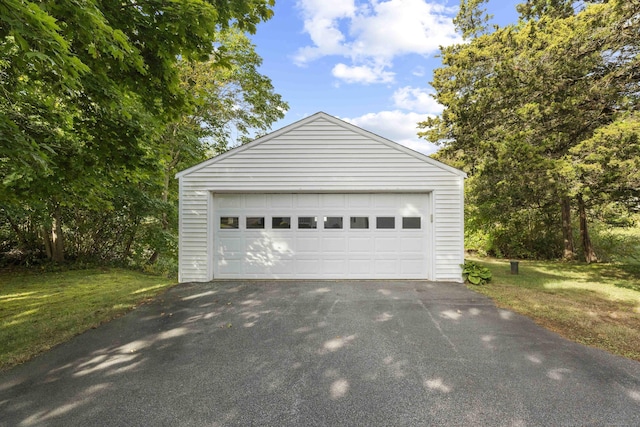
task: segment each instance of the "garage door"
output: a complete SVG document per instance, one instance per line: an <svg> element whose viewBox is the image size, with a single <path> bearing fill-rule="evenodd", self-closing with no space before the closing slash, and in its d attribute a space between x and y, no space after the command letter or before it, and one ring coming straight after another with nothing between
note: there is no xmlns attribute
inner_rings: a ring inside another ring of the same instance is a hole
<svg viewBox="0 0 640 427"><path fill-rule="evenodd" d="M213 254L214 278L349 278L353 279L376 278L401 278L424 279L430 276L430 194L213 194Z"/></svg>

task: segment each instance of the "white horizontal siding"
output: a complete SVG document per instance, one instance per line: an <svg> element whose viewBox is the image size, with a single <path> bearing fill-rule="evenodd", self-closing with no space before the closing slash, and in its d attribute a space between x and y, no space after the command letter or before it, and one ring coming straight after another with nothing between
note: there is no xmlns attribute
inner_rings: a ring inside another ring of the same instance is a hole
<svg viewBox="0 0 640 427"><path fill-rule="evenodd" d="M444 281L461 281L461 270L460 266L464 261L463 187L463 177L450 175L450 181L446 184L442 183L434 194L434 215L435 219L434 234L434 250L435 280Z"/></svg>
<svg viewBox="0 0 640 427"><path fill-rule="evenodd" d="M208 241L207 231L208 225L208 197L209 193L198 186L189 185L188 180L181 179L179 189L180 193L179 248L179 281L183 282L190 281L200 282L209 280L208 269L208 253L207 249Z"/></svg>
<svg viewBox="0 0 640 427"><path fill-rule="evenodd" d="M220 160L188 172L180 177L180 281L201 281L210 279L208 265L211 253L208 212L211 192L378 192L433 192L434 235L433 268L435 280L461 280L459 264L463 262L462 176L433 164L364 134L324 118L321 116L248 148L241 147Z"/></svg>

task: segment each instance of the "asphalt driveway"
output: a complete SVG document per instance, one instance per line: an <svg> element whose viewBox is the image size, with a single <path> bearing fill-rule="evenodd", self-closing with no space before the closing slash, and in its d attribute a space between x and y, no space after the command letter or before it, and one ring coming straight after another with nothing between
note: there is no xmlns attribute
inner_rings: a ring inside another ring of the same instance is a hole
<svg viewBox="0 0 640 427"><path fill-rule="evenodd" d="M238 282L226 281L203 284L183 284L126 316L80 336L29 363L0 375L0 425L200 426L235 425L301 425L402 426L417 425L640 425L640 364L567 341L512 312L498 309L487 299L458 284L405 281Z"/></svg>

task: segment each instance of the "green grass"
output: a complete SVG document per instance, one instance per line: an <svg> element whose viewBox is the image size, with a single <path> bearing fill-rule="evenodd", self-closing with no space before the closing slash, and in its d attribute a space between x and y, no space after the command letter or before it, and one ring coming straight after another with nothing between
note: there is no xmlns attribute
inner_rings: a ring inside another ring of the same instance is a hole
<svg viewBox="0 0 640 427"><path fill-rule="evenodd" d="M0 272L0 367L0 371L21 363L87 330L128 312L175 283L167 279L122 269L92 269L82 270L44 273L22 272Z"/></svg>
<svg viewBox="0 0 640 427"><path fill-rule="evenodd" d="M501 307L510 309L530 317L539 324L572 340L609 351L619 355L640 361L640 264L590 264L532 261L520 261L519 275L511 275L508 261L488 259L473 259L493 272L493 279L486 286L468 286L490 297Z"/></svg>
<svg viewBox="0 0 640 427"><path fill-rule="evenodd" d="M612 261L627 264L636 264L640 263L640 224L633 227L626 227L608 228L598 231L596 239L597 248L597 252L602 258L602 254L607 254L605 261Z"/></svg>

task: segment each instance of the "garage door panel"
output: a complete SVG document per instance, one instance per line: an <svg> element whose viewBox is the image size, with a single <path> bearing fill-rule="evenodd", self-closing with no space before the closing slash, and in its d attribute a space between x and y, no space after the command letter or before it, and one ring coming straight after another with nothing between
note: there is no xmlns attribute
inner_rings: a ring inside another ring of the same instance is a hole
<svg viewBox="0 0 640 427"><path fill-rule="evenodd" d="M367 275L371 273L371 259L351 259L351 257L348 261L348 273L351 275Z"/></svg>
<svg viewBox="0 0 640 427"><path fill-rule="evenodd" d="M421 217L421 221L422 223L422 218L427 211L427 207L425 198L418 197L415 195L400 195L399 197L398 208L397 212L399 216L404 217ZM402 227L402 223L400 223L398 227Z"/></svg>
<svg viewBox="0 0 640 427"><path fill-rule="evenodd" d="M423 210L422 206L409 202L399 204L399 214L404 217L419 217Z"/></svg>
<svg viewBox="0 0 640 427"><path fill-rule="evenodd" d="M321 197L322 208L346 208L346 195L342 194L322 194ZM330 212L327 213L331 216Z"/></svg>
<svg viewBox="0 0 640 427"><path fill-rule="evenodd" d="M242 208L242 203L244 199L241 195L226 194L216 195L215 204L215 208L217 209L238 208Z"/></svg>
<svg viewBox="0 0 640 427"><path fill-rule="evenodd" d="M216 253L218 257L228 260L233 259L243 259L245 252L243 251L234 251L220 248Z"/></svg>
<svg viewBox="0 0 640 427"><path fill-rule="evenodd" d="M397 260L379 259L375 261L374 266L374 271L376 275L392 275L387 277L392 277L393 275L398 273L397 268L397 264L398 264Z"/></svg>
<svg viewBox="0 0 640 427"><path fill-rule="evenodd" d="M294 194L273 194L270 199L270 207L275 209L284 208L293 208L293 200Z"/></svg>
<svg viewBox="0 0 640 427"><path fill-rule="evenodd" d="M363 254L355 254L350 252L347 259L347 264L349 271L349 275L359 276L364 278L369 277L374 277L374 272L372 266L373 257L371 254L367 255Z"/></svg>
<svg viewBox="0 0 640 427"><path fill-rule="evenodd" d="M349 196L348 203L348 208L368 208L371 206L371 202L372 194L354 194Z"/></svg>
<svg viewBox="0 0 640 427"><path fill-rule="evenodd" d="M293 256L294 252L294 247L295 247L294 243L295 239L292 237L287 238L279 237L274 237L271 241L270 248L275 254L279 254L285 256Z"/></svg>
<svg viewBox="0 0 640 427"><path fill-rule="evenodd" d="M215 219L213 236L214 252L214 276L222 278L428 278L428 272L430 240L424 218L428 217L429 196L425 194L369 194L254 194L214 196L213 206ZM221 216L238 217L239 228L219 230L218 223ZM420 229L402 229L402 216L416 216L421 218ZM298 228L298 217L317 217L318 229ZM375 217L395 217L395 227L390 229L377 229ZM264 217L265 229L246 229L246 217ZM323 217L339 217L343 219L343 228L324 229ZM291 229L274 229L271 222L274 217L290 217ZM363 226L362 221L352 223L351 217L369 217L369 228L351 228L353 224Z"/></svg>
<svg viewBox="0 0 640 427"><path fill-rule="evenodd" d="M391 207L397 207L400 201L397 194L374 194L374 207L387 209Z"/></svg>
<svg viewBox="0 0 640 427"><path fill-rule="evenodd" d="M401 271L399 272L403 275L411 275L411 276L420 274L424 274L426 268L425 263L426 265L426 260L420 259L414 260L410 260L404 259L400 261Z"/></svg>
<svg viewBox="0 0 640 427"><path fill-rule="evenodd" d="M419 253L403 253L398 255L398 259L401 260L413 261L426 262L424 257Z"/></svg>
<svg viewBox="0 0 640 427"><path fill-rule="evenodd" d="M280 258L280 256L272 251L259 250L261 251L248 251L244 254L243 258L245 262L257 265L258 266L262 266L265 268L269 267L274 262Z"/></svg>
<svg viewBox="0 0 640 427"><path fill-rule="evenodd" d="M223 254L232 253L240 253L244 251L245 246L240 236L233 237L220 237L219 239L220 243L218 248L218 252Z"/></svg>
<svg viewBox="0 0 640 427"><path fill-rule="evenodd" d="M243 268L246 273L251 274L257 275L265 273L270 271L270 268L274 261L275 260L264 257L258 256L254 257L249 256L245 258L243 264Z"/></svg>
<svg viewBox="0 0 640 427"><path fill-rule="evenodd" d="M246 257L244 252L236 251L228 251L222 252L223 251L219 252L219 256L223 257L224 259L228 261L233 260L242 260Z"/></svg>
<svg viewBox="0 0 640 427"><path fill-rule="evenodd" d="M263 194L256 194L249 197L245 197L245 207L252 209L260 209L258 208L266 209L268 205L267 200L267 195Z"/></svg>
<svg viewBox="0 0 640 427"><path fill-rule="evenodd" d="M396 253L400 250L399 239L394 236L392 237L375 237L375 253Z"/></svg>
<svg viewBox="0 0 640 427"><path fill-rule="evenodd" d="M349 253L366 253L368 254L373 253L372 249L373 243L373 237L349 237L348 247Z"/></svg>
<svg viewBox="0 0 640 427"><path fill-rule="evenodd" d="M301 209L316 209L321 207L320 194L302 194L297 196L297 201L296 206Z"/></svg>
<svg viewBox="0 0 640 427"><path fill-rule="evenodd" d="M305 274L305 275L309 274L318 275L321 271L320 264L316 258L310 259L304 259L298 258L297 257L295 267L297 274Z"/></svg>
<svg viewBox="0 0 640 427"><path fill-rule="evenodd" d="M341 237L335 236L337 237L323 237L321 243L321 252L326 253L332 253L339 252L343 253L347 251L346 244L346 237Z"/></svg>
<svg viewBox="0 0 640 427"><path fill-rule="evenodd" d="M334 277L338 275L344 275L346 278L347 271L346 260L342 258L330 258L326 259L323 259L321 264L322 266L322 274L326 275L330 275Z"/></svg>
<svg viewBox="0 0 640 427"><path fill-rule="evenodd" d="M424 252L425 243L425 239L421 237L401 237L400 240L400 250L403 252L418 252L420 253Z"/></svg>
<svg viewBox="0 0 640 427"><path fill-rule="evenodd" d="M293 275L294 271L295 271L294 266L294 259L283 260L285 259L280 259L270 266L270 273L278 275L282 277L289 275Z"/></svg>
<svg viewBox="0 0 640 427"><path fill-rule="evenodd" d="M273 240L268 236L264 235L259 237L251 238L245 235L244 244L244 249L246 253L255 254L261 254L264 256L273 256L274 249L273 246Z"/></svg>
<svg viewBox="0 0 640 427"><path fill-rule="evenodd" d="M243 273L243 261L240 259L224 259L218 263L219 274L230 274L237 275Z"/></svg>
<svg viewBox="0 0 640 427"><path fill-rule="evenodd" d="M312 237L296 237L296 253L301 254L310 253L317 254L320 249L320 237Z"/></svg>

